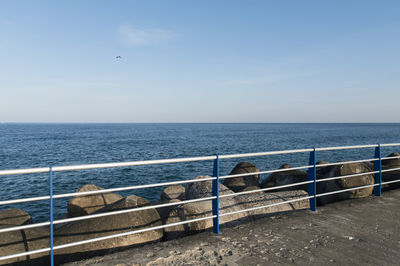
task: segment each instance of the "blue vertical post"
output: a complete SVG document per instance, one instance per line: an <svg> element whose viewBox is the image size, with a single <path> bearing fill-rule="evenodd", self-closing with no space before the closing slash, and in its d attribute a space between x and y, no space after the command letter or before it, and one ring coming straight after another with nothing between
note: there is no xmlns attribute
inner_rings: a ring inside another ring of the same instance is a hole
<svg viewBox="0 0 400 266"><path fill-rule="evenodd" d="M53 245L54 247L53 238L53 215L53 174L52 165L50 165L49 168L49 185L50 203L50 256L51 266L54 266L54 256Z"/></svg>
<svg viewBox="0 0 400 266"><path fill-rule="evenodd" d="M313 168L309 168L308 171L308 180L314 182L308 184L308 192L309 196L313 196L314 197L309 199L310 205L310 210L315 211L316 211L317 206L316 205L316 192L317 194L316 187L316 150L314 147L312 152L310 152L309 163L309 165L313 165Z"/></svg>
<svg viewBox="0 0 400 266"><path fill-rule="evenodd" d="M377 196L381 196L382 177L382 173L381 154L381 146L382 145L378 144L378 147L375 148L375 158L379 160L374 161L374 171L379 171L379 172L374 174L375 184L379 184L379 185L374 187L374 195Z"/></svg>
<svg viewBox="0 0 400 266"><path fill-rule="evenodd" d="M217 153L216 157L217 156L215 160L214 161L213 173L213 177L216 177L212 184L212 196L216 196L216 198L212 200L212 214L217 216L213 219L213 229L214 233L219 234L219 156Z"/></svg>

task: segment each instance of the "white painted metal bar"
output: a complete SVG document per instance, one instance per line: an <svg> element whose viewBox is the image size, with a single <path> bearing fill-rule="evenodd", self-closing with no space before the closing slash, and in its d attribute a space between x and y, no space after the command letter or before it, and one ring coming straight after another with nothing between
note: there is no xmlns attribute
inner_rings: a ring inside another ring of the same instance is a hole
<svg viewBox="0 0 400 266"><path fill-rule="evenodd" d="M130 166L148 165L163 164L176 163L191 162L211 160L215 160L217 156L213 155L214 156L206 156L182 158L167 159L153 160L139 161L123 162L111 163L91 164L67 166L56 166L52 168L54 172L66 171L83 170L103 168L125 167ZM274 155L299 153L310 152L314 149L296 149L294 150L276 151L253 153L236 154L224 155L219 155L220 159L227 159L247 157L254 157ZM7 175L27 174L38 173L42 173L49 172L49 167L43 167L41 168L15 169L7 170L0 170L0 176ZM338 150L349 149L371 148L379 146L375 144L376 145L364 145L344 146L332 147L316 148L316 151ZM381 147L396 146L400 146L400 143L395 143L391 144L381 144Z"/></svg>
<svg viewBox="0 0 400 266"><path fill-rule="evenodd" d="M395 180L384 182L382 182L382 185L394 183L400 182L400 179L396 180Z"/></svg>
<svg viewBox="0 0 400 266"><path fill-rule="evenodd" d="M370 187L379 186L379 182L378 184L375 184L362 186L346 189L341 190L337 191L328 192L315 195L317 196L315 197L320 197L329 195L341 193L350 191L359 189L366 188Z"/></svg>
<svg viewBox="0 0 400 266"><path fill-rule="evenodd" d="M154 187L172 185L198 182L214 180L217 177L209 177L211 178L193 179L189 180L177 181L167 182L154 184L126 187L107 189L93 191L81 192L70 193L54 195L52 199L60 198L76 196L83 196L114 192L119 191L131 190L138 189ZM47 196L43 196L39 197L34 197L30 198L18 199L4 201L0 201L0 205L13 204L17 203L30 202L43 200L47 200L51 197Z"/></svg>
<svg viewBox="0 0 400 266"><path fill-rule="evenodd" d="M313 196L306 196L308 197L303 197L298 199L290 200L276 203L263 206L261 206L250 208L243 210L236 211L227 213L224 213L219 215L220 217L230 215L241 213L254 210L271 207L280 205L287 204L303 200L305 200L315 197Z"/></svg>
<svg viewBox="0 0 400 266"><path fill-rule="evenodd" d="M84 196L98 194L114 192L120 191L131 190L147 188L163 186L182 184L199 182L215 180L217 178L215 177L208 177L210 178L195 179L178 181L174 181L161 183L142 185L126 187L116 188L106 189L93 191L81 192L70 193L54 195L53 198L61 198L75 196Z"/></svg>
<svg viewBox="0 0 400 266"><path fill-rule="evenodd" d="M49 252L50 250L50 248L44 248L42 249L35 250L27 252L26 252L10 255L5 256L1 257L0 256L0 261L19 257L23 256L27 256L39 253L45 252Z"/></svg>
<svg viewBox="0 0 400 266"><path fill-rule="evenodd" d="M349 177L353 177L366 175L371 174L379 173L379 171L370 171L372 172L367 172L355 174L340 176L332 177L328 178L318 179L316 181L317 183L320 182L332 180L348 178Z"/></svg>
<svg viewBox="0 0 400 266"><path fill-rule="evenodd" d="M392 143L390 144L382 144L379 146L383 147L398 146L400 146L400 143Z"/></svg>
<svg viewBox="0 0 400 266"><path fill-rule="evenodd" d="M4 201L0 201L0 205L13 204L27 202L31 202L35 201L46 200L50 199L50 196L42 196L38 197L35 197L19 199L9 200Z"/></svg>
<svg viewBox="0 0 400 266"><path fill-rule="evenodd" d="M382 174L384 172L388 172L400 170L400 168L391 168L393 169L388 169L382 170Z"/></svg>
<svg viewBox="0 0 400 266"><path fill-rule="evenodd" d="M42 173L47 173L50 171L49 167L44 167L40 168L36 168L20 169L2 170L0 170L0 176L11 175L25 174Z"/></svg>
<svg viewBox="0 0 400 266"><path fill-rule="evenodd" d="M237 177L250 176L258 174L260 175L263 174L276 173L280 172L284 172L288 171L306 169L313 168L312 164L307 166L295 167L289 168L279 169L263 171L247 173L231 175L221 176L220 179L226 179L233 178Z"/></svg>
<svg viewBox="0 0 400 266"><path fill-rule="evenodd" d="M216 196L213 196L209 197L195 199L182 201L156 205L152 205L134 208L117 211L101 213L70 218L67 218L54 221L53 224L57 224L66 223L70 222L83 220L96 218L108 216L121 214L139 211L151 209L155 209L164 207L180 205L184 204L197 202L211 200L216 198Z"/></svg>
<svg viewBox="0 0 400 266"><path fill-rule="evenodd" d="M374 158L372 159L365 159L361 160L347 161L337 162L333 163L321 164L316 165L317 169L318 168L324 167L331 166L346 164L357 163L368 162L379 161L379 159Z"/></svg>
<svg viewBox="0 0 400 266"><path fill-rule="evenodd" d="M53 167L53 172L67 171L82 170L105 168L123 167L132 166L148 165L163 164L175 163L192 162L201 161L212 160L216 159L216 156L204 156L200 157L179 158L171 159L150 160L142 161L123 162L113 163L89 164L84 165L62 166L57 166ZM49 172L49 166L44 168L17 169L11 170L4 170L0 171L0 176L5 175L23 174L38 173Z"/></svg>
<svg viewBox="0 0 400 266"><path fill-rule="evenodd" d="M348 146L344 146L330 147L316 148L316 151L328 151L337 150L354 149L370 148L374 148L379 146L376 144L372 144L374 145L360 145Z"/></svg>
<svg viewBox="0 0 400 266"><path fill-rule="evenodd" d="M400 157L400 156L395 156L391 157L384 157L380 159L382 160L396 159L399 159Z"/></svg>
<svg viewBox="0 0 400 266"><path fill-rule="evenodd" d="M307 181L295 183L284 185L271 187L248 191L239 192L231 194L220 195L219 198L230 197L232 197L241 195L267 191L290 187L312 183L314 182L312 179L311 181Z"/></svg>
<svg viewBox="0 0 400 266"><path fill-rule="evenodd" d="M55 246L54 245L54 250L70 247L100 241L110 239L112 238L125 236L149 231L161 229L178 225L186 224L199 221L215 218L218 215L213 215L211 216L203 217L186 221L173 223L160 226L158 226L132 231L107 236L80 241L66 244Z"/></svg>
<svg viewBox="0 0 400 266"><path fill-rule="evenodd" d="M50 222L41 222L43 223L38 223L25 225L13 227L11 227L0 229L0 233L8 232L13 231L23 230L33 228L46 226L50 225Z"/></svg>
<svg viewBox="0 0 400 266"><path fill-rule="evenodd" d="M251 153L237 154L225 155L221 155L220 154L219 159L229 159L247 157L257 157L262 156L277 155L286 154L301 153L313 151L313 149L297 149L293 150L275 151L265 152Z"/></svg>

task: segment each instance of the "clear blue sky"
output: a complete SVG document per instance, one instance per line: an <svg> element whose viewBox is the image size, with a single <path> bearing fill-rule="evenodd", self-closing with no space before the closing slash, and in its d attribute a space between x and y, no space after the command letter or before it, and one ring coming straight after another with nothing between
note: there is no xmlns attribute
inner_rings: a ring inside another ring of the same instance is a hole
<svg viewBox="0 0 400 266"><path fill-rule="evenodd" d="M0 1L0 122L400 122L400 1L189 1L7 1Z"/></svg>

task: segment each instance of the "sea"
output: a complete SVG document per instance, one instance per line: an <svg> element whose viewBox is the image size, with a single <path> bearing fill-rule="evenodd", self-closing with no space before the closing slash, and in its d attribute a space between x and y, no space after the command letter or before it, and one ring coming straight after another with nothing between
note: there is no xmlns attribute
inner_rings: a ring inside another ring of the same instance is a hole
<svg viewBox="0 0 400 266"><path fill-rule="evenodd" d="M60 123L44 124L36 123L0 123L0 170L72 165L190 157L271 151L308 148L386 143L400 143L400 124L379 123L359 124L319 123L315 124L301 123L140 123L109 124L81 123L74 124ZM212 175L213 161L197 162L114 168L61 172L54 173L54 194L74 192L84 185L90 183L105 188L112 188L190 179L203 175ZM49 173L0 176L0 201L49 195ZM243 161L251 162L261 170L270 170L278 168L283 164L287 163L294 167L308 165L309 153L296 154L228 159L220 160L220 175L228 175L236 164ZM374 148L362 149L317 152L317 159L331 162L374 158ZM1 205L0 210L10 208L21 208L30 214L35 222L49 221L49 201L41 201L9 205ZM124 196L135 194L144 197L150 201L159 201L163 187L152 188L119 192ZM67 212L68 198L54 200L54 217L60 217ZM385 156L392 152L400 152L400 147L384 147L381 154ZM260 178L268 178L267 174Z"/></svg>

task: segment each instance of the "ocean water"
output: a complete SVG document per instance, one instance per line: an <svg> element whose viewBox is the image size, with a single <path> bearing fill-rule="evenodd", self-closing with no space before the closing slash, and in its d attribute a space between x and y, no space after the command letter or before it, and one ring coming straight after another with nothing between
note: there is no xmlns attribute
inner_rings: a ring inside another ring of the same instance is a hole
<svg viewBox="0 0 400 266"><path fill-rule="evenodd" d="M400 124L191 124L187 123L181 124L12 124L2 123L0 127L0 170L52 166L174 158L212 155L270 151L305 148L400 142ZM54 194L74 192L85 184L92 183L104 188L110 188L188 179L201 175L212 175L212 161L201 162L160 165L61 172L54 173ZM21 175L1 176L1 186L0 201L11 199L48 195L48 174ZM227 175L238 162L243 161L253 162L260 170L276 169L285 162L293 166L308 165L308 153L297 154L262 157L220 160L221 175ZM319 152L316 160L336 161L374 158L374 149L357 149L331 152ZM35 223L48 220L48 200L29 203L1 206L0 209L14 207L21 208L31 214ZM163 187L140 190L133 190L119 193L125 196L132 194L143 196L151 201L158 201ZM68 199L56 199L55 204L55 217L65 213ZM400 148L385 147L381 154L386 155L394 151L399 152Z"/></svg>

